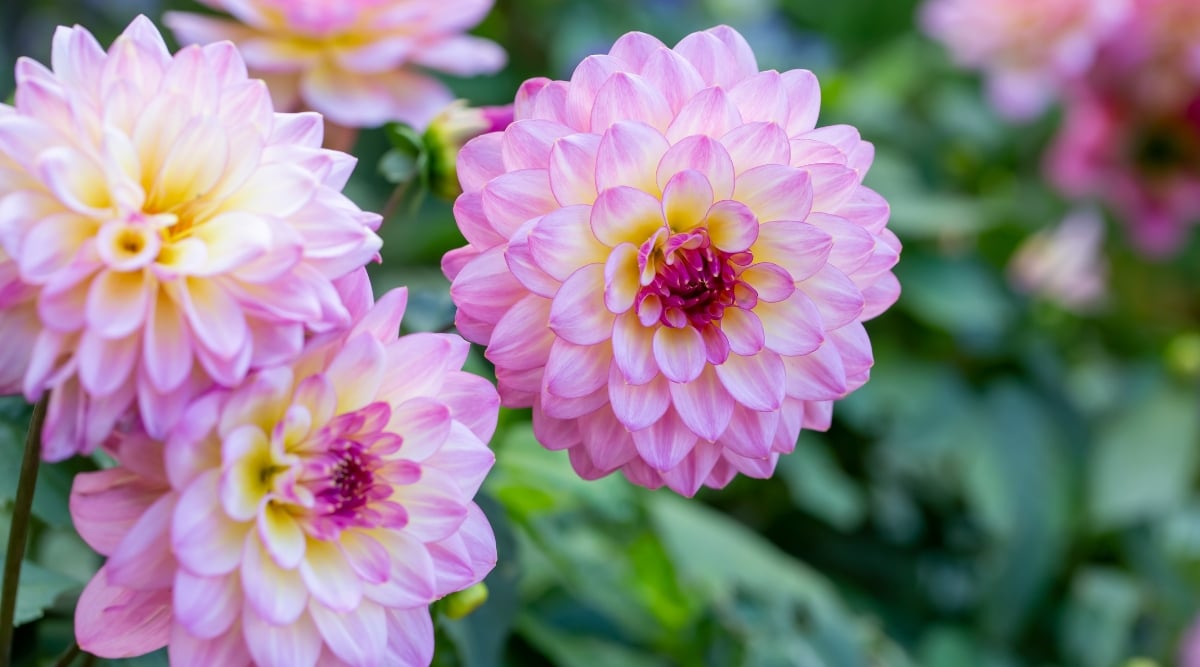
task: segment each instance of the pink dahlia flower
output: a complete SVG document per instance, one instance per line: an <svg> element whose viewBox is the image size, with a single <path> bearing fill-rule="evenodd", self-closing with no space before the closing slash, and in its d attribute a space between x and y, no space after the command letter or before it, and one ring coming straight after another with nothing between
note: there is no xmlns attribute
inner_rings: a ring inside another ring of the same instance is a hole
<svg viewBox="0 0 1200 667"><path fill-rule="evenodd" d="M1047 157L1046 167L1051 180L1064 192L1074 197L1094 197L1109 203L1129 229L1133 242L1145 253L1157 256L1168 255L1180 249L1180 242L1190 228L1200 221L1200 94L1183 108L1168 112L1143 108L1123 98L1084 93L1073 96L1067 106L1064 121Z"/></svg>
<svg viewBox="0 0 1200 667"><path fill-rule="evenodd" d="M688 36L672 50L646 34L628 33L607 54L585 58L569 81L530 80L517 93L514 124L466 144L457 167L464 191L454 206L458 223L469 244L442 259L458 309L456 325L467 338L486 345L506 406L532 406L535 432L548 449L567 449L578 474L593 479L620 469L633 482L692 495L702 485L722 487L739 471L758 478L771 475L779 454L791 451L801 428L823 429L829 426L832 402L866 382L873 355L862 322L888 308L900 291L892 272L901 245L887 228L888 203L860 183L873 158L873 147L848 125L814 129L819 107L818 83L810 71L760 72L747 42L731 28L721 27Z"/></svg>
<svg viewBox="0 0 1200 667"><path fill-rule="evenodd" d="M44 440L46 458L59 459L99 444L135 402L150 433L164 436L190 397L214 381L229 386L239 383L250 369L284 362L298 354L307 328L317 331L350 324L350 315L334 284L375 257L381 242L374 232L380 217L363 212L340 192L356 162L351 156L321 149L322 123L318 114L276 114L263 82L249 79L237 50L229 43L187 48L172 56L151 21L139 16L106 53L84 28L60 28L54 37L52 71L27 58L17 62L15 108L0 107L0 331L21 333L5 339L0 389L16 374L29 401L52 390ZM30 327L30 312L36 312L37 327Z"/></svg>
<svg viewBox="0 0 1200 667"><path fill-rule="evenodd" d="M489 382L460 370L470 346L456 335L418 334L396 338L407 295L403 289L388 293L350 332L314 338L294 364L257 372L236 389L215 389L192 402L182 423L165 442L127 434L109 442L120 466L76 477L70 508L80 536L108 559L83 592L76 611L76 636L83 650L105 657L132 657L167 645L172 665L310 667L314 665L387 666L428 665L433 653L433 631L427 605L433 600L478 583L496 563L495 539L484 515L471 500L495 459L485 443L494 432L499 400Z"/></svg>
<svg viewBox="0 0 1200 667"><path fill-rule="evenodd" d="M203 43L229 39L239 46L253 74L268 81L279 109L293 109L304 106L320 112L338 124L355 127L374 126L397 120L421 127L454 98L445 86L422 69L463 76L493 73L505 65L506 55L496 43L462 33L483 20L494 0L207 0L200 2L233 15L234 20L170 11L164 19L182 43Z"/></svg>
<svg viewBox="0 0 1200 667"><path fill-rule="evenodd" d="M1087 312L1101 305L1106 298L1108 277L1108 263L1103 251L1104 220L1095 209L1081 209L1071 213L1056 227L1038 232L1025 240L1017 250L1008 267L1009 278L1019 291L1033 294L1058 304L1065 309L1076 312Z"/></svg>
<svg viewBox="0 0 1200 667"><path fill-rule="evenodd" d="M1028 118L1042 111L1064 83L1085 73L1102 42L1128 11L1129 0L927 0L921 11L921 21L926 32L946 45L959 65L986 72L989 97L1000 112L1012 118Z"/></svg>

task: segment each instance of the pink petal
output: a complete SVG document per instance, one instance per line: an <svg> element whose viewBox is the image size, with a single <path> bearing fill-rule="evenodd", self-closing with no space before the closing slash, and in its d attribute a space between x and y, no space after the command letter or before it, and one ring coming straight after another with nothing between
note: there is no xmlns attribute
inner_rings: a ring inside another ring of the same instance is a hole
<svg viewBox="0 0 1200 667"><path fill-rule="evenodd" d="M655 470L660 472L672 469L690 453L697 443L697 436L691 431L674 410L668 410L664 417L645 429L633 432L633 439L638 452L648 465Z"/></svg>
<svg viewBox="0 0 1200 667"><path fill-rule="evenodd" d="M710 87L699 92L685 103L666 131L666 137L674 144L685 138L697 135L705 135L715 139L721 137L734 128L742 124L742 118L737 108L721 87Z"/></svg>
<svg viewBox="0 0 1200 667"><path fill-rule="evenodd" d="M635 71L640 70L648 58L657 51L666 48L664 44L656 38L643 32L632 31L625 34L617 40L609 51L609 55L624 61L629 69Z"/></svg>
<svg viewBox="0 0 1200 667"><path fill-rule="evenodd" d="M547 169L526 169L506 173L494 178L485 185L482 191L482 205L490 223L503 237L508 238L527 221L549 213L560 207L551 192Z"/></svg>
<svg viewBox="0 0 1200 667"><path fill-rule="evenodd" d="M676 174L687 169L697 170L706 177L713 191L715 200L729 199L734 191L734 166L729 154L719 142L708 136L696 135L685 138L671 146L659 163L656 175L658 186L663 187Z"/></svg>
<svg viewBox="0 0 1200 667"><path fill-rule="evenodd" d="M227 632L238 618L241 611L242 595L238 578L234 576L202 577L194 575L183 569L178 569L173 582L173 611L176 621L191 635L199 639L213 639Z"/></svg>
<svg viewBox="0 0 1200 667"><path fill-rule="evenodd" d="M528 293L512 275L505 260L503 246L497 246L482 254L466 265L453 281L450 294L458 309L456 320L459 329L473 341L486 344L490 334L490 327L478 330L462 326L461 321L465 315L493 324L500 319L510 306Z"/></svg>
<svg viewBox="0 0 1200 667"><path fill-rule="evenodd" d="M507 54L501 46L492 41L471 35L455 35L441 38L435 42L423 45L414 54L413 62L434 70L462 77L470 77L494 73L503 68L507 60Z"/></svg>
<svg viewBox="0 0 1200 667"><path fill-rule="evenodd" d="M535 437L543 446L552 451L557 451L581 444L578 424L577 420L560 419L547 414L540 403L534 403L532 413L532 424Z"/></svg>
<svg viewBox="0 0 1200 667"><path fill-rule="evenodd" d="M405 441L401 448L401 455L407 460L422 461L436 451L445 441L451 431L451 418L449 408L439 400L431 397L422 396L409 399L393 408L385 431L401 435Z"/></svg>
<svg viewBox="0 0 1200 667"><path fill-rule="evenodd" d="M767 351L751 356L731 355L725 363L716 367L717 374L725 388L736 401L747 408L761 411L778 410L784 398L786 377L784 364L778 355Z"/></svg>
<svg viewBox="0 0 1200 667"><path fill-rule="evenodd" d="M734 198L748 205L762 223L780 220L804 220L812 209L815 188L810 181L809 173L800 169L779 165L765 165L747 171L738 176Z"/></svg>
<svg viewBox="0 0 1200 667"><path fill-rule="evenodd" d="M661 93L640 76L626 72L616 72L598 90L592 107L590 125L592 132L597 133L620 121L639 121L661 131L665 129L672 116L668 102Z"/></svg>
<svg viewBox="0 0 1200 667"><path fill-rule="evenodd" d="M541 218L529 233L528 243L534 259L544 271L559 281L564 281L579 268L586 265L605 262L609 250L597 240L591 229L590 223L591 207L576 205L558 209Z"/></svg>
<svg viewBox="0 0 1200 667"><path fill-rule="evenodd" d="M696 435L705 440L716 441L724 431L732 415L734 402L729 393L725 390L712 366L706 366L703 372L695 380L685 383L670 383L670 394L676 411L682 420Z"/></svg>
<svg viewBox="0 0 1200 667"><path fill-rule="evenodd" d="M104 555L111 554L128 532L151 504L165 492L164 488L125 468L114 468L76 475L73 481L69 504L72 520L80 536L95 550Z"/></svg>
<svg viewBox="0 0 1200 667"><path fill-rule="evenodd" d="M167 645L172 619L170 589L140 591L109 585L107 568L102 566L84 589L76 605L75 622L76 640L84 651L104 658L122 658L142 655Z"/></svg>
<svg viewBox="0 0 1200 667"><path fill-rule="evenodd" d="M86 311L87 322L90 329L99 336L110 339L124 337L140 327L146 319L149 299L153 285L147 283L147 274L143 271L122 272L110 271L101 271L92 282L89 290Z"/></svg>
<svg viewBox="0 0 1200 667"><path fill-rule="evenodd" d="M756 459L761 459L769 456L780 421L780 411L756 411L739 404L735 406L733 415L720 443L730 451L740 456Z"/></svg>
<svg viewBox="0 0 1200 667"><path fill-rule="evenodd" d="M631 432L646 428L661 418L671 403L671 393L667 379L659 374L644 384L631 384L622 378L614 365L610 372L608 390L614 416Z"/></svg>
<svg viewBox="0 0 1200 667"><path fill-rule="evenodd" d="M184 667L207 667L211 665L236 665L249 664L251 660L240 626L232 629L214 638L200 638L192 635L179 623L175 623L171 630L168 652L169 664Z"/></svg>
<svg viewBox="0 0 1200 667"><path fill-rule="evenodd" d="M796 288L795 282L787 271L778 265L767 263L757 263L743 271L739 277L755 289L760 300L769 303L779 302L790 297Z"/></svg>
<svg viewBox="0 0 1200 667"><path fill-rule="evenodd" d="M365 601L354 609L342 612L330 610L322 605L315 603L310 606L310 614L326 645L336 656L352 665L365 665L382 664L387 644L387 624L383 608L373 602Z"/></svg>
<svg viewBox="0 0 1200 667"><path fill-rule="evenodd" d="M705 222L711 240L714 246L727 253L743 252L752 246L758 237L759 231L759 224L752 211L742 203L730 200L716 202L708 212Z"/></svg>
<svg viewBox="0 0 1200 667"><path fill-rule="evenodd" d="M788 221L775 221L760 225L757 240L751 250L756 261L772 263L781 266L796 280L803 280L815 274L826 265L834 243L831 235L815 226L804 222Z"/></svg>
<svg viewBox="0 0 1200 667"><path fill-rule="evenodd" d="M864 229L838 216L820 213L811 213L808 218L808 222L818 227L836 240L833 246L828 260L830 264L848 275L856 272L871 259L877 245L876 238Z"/></svg>
<svg viewBox="0 0 1200 667"><path fill-rule="evenodd" d="M581 131L590 131L592 112L597 92L615 73L622 70L624 63L619 59L606 55L592 55L583 59L573 72L569 82L565 102L566 125ZM539 97L547 97L546 93L552 91L549 85ZM538 105L535 111L539 116L546 117L541 115L542 106ZM600 127L594 132L598 134L608 128Z"/></svg>
<svg viewBox="0 0 1200 667"><path fill-rule="evenodd" d="M178 387L187 377L194 365L190 335L184 321L183 315L163 290L158 290L154 298L149 301L149 311L143 337L142 367L156 389L161 392L167 392Z"/></svg>
<svg viewBox="0 0 1200 667"><path fill-rule="evenodd" d="M225 288L211 281L200 279L187 279L179 284L178 299L197 342L213 354L223 359L232 359L241 350L248 336L248 331L243 308Z"/></svg>
<svg viewBox="0 0 1200 667"><path fill-rule="evenodd" d="M697 330L689 325L678 329L667 327L661 327L654 333L653 344L654 357L663 375L675 382L689 382L699 377L706 364L706 354L703 339Z"/></svg>
<svg viewBox="0 0 1200 667"><path fill-rule="evenodd" d="M672 112L677 114L685 103L706 86L700 74L690 62L673 50L662 48L650 54L642 68L642 75L648 83L663 93Z"/></svg>
<svg viewBox="0 0 1200 667"><path fill-rule="evenodd" d="M442 471L425 465L422 470L422 478L418 484L400 488L394 499L401 503L408 513L409 521L405 528L406 533L423 542L430 542L444 539L458 529L466 518L466 501L454 479Z"/></svg>
<svg viewBox="0 0 1200 667"><path fill-rule="evenodd" d="M619 370L625 381L634 384L646 384L658 373L658 366L654 359L653 344L654 330L642 326L635 314L627 313L615 318L612 335L612 343L615 366Z"/></svg>
<svg viewBox="0 0 1200 667"><path fill-rule="evenodd" d="M306 536L295 518L286 510L269 503L257 515L257 526L259 538L276 564L285 569L294 569L304 557L306 542Z"/></svg>
<svg viewBox="0 0 1200 667"><path fill-rule="evenodd" d="M606 410L598 410L579 419L580 431L583 441L583 446L574 448L570 452L585 451L595 472L605 476L638 456L630 434L625 426Z"/></svg>
<svg viewBox="0 0 1200 667"><path fill-rule="evenodd" d="M662 473L662 478L671 489L686 497L692 497L706 481L714 467L721 458L722 450L720 446L701 440L696 445L692 452L673 468Z"/></svg>
<svg viewBox="0 0 1200 667"><path fill-rule="evenodd" d="M881 234L887 222L890 212L889 204L879 194L868 188L858 187L849 200L842 205L838 212L841 216L862 227L872 234Z"/></svg>
<svg viewBox="0 0 1200 667"><path fill-rule="evenodd" d="M255 664L264 667L315 667L323 645L321 635L308 614L301 615L295 622L283 625L276 625L249 610L243 617L245 640Z"/></svg>
<svg viewBox="0 0 1200 667"><path fill-rule="evenodd" d="M707 82L727 88L731 88L739 81L758 72L758 66L752 51L740 34L726 26L719 26L704 32L694 33L686 37L675 47L676 51L692 62Z"/></svg>
<svg viewBox="0 0 1200 667"><path fill-rule="evenodd" d="M813 198L811 210L820 212L837 213L838 209L850 199L859 186L860 177L857 172L848 167L832 164L814 164L803 168L810 175ZM784 219L803 219L793 216L789 216Z"/></svg>
<svg viewBox="0 0 1200 667"><path fill-rule="evenodd" d="M605 286L604 299L606 308L616 314L623 314L632 307L640 289L638 262L638 249L632 243L623 243L615 248L609 256L605 265Z"/></svg>
<svg viewBox="0 0 1200 667"><path fill-rule="evenodd" d="M337 413L347 413L357 410L373 402L377 397L386 370L383 362L385 358L385 349L381 342L367 333L363 333L350 338L329 364L324 374L327 379L337 390Z"/></svg>
<svg viewBox="0 0 1200 667"><path fill-rule="evenodd" d="M495 536L487 518L477 505L473 503L469 506L467 518L456 534L445 540L427 546L437 569L437 591L442 592L452 592L462 590L482 580L497 564L497 556Z"/></svg>
<svg viewBox="0 0 1200 667"><path fill-rule="evenodd" d="M518 370L523 370L545 366L551 344L557 339L548 326L551 301L536 295L530 295L515 303L497 323L485 355L495 366Z"/></svg>
<svg viewBox="0 0 1200 667"><path fill-rule="evenodd" d="M427 607L419 607L410 609L388 609L387 614L389 622L387 656L385 664L396 667L425 667L432 662L434 650L434 632L431 618Z"/></svg>
<svg viewBox="0 0 1200 667"><path fill-rule="evenodd" d="M660 192L655 174L659 161L669 148L668 140L657 130L647 124L629 121L622 121L614 124L604 132L595 154L595 186L600 191L619 186L628 186L656 196Z"/></svg>
<svg viewBox="0 0 1200 667"><path fill-rule="evenodd" d="M862 312L865 304L863 295L855 284L843 273L832 266L826 266L822 270L800 283L800 289L812 300L820 314L822 324L825 329L836 329L858 319Z"/></svg>
<svg viewBox="0 0 1200 667"><path fill-rule="evenodd" d="M92 331L88 329L80 338L77 354L79 378L85 389L94 396L109 396L125 385L136 363L138 349L139 337L135 335L116 340L106 340L101 338Z"/></svg>
<svg viewBox="0 0 1200 667"><path fill-rule="evenodd" d="M615 247L623 243L631 243L639 247L657 231L664 228L664 223L661 203L656 197L643 191L626 186L620 186L603 191L592 208L590 222L591 228L597 239L609 247Z"/></svg>
<svg viewBox="0 0 1200 667"><path fill-rule="evenodd" d="M821 314L814 302L802 290L797 290L786 300L775 303L762 302L756 307L754 312L762 322L765 333L765 343L767 348L780 354L789 355L801 355L810 353L820 345L824 337Z"/></svg>
<svg viewBox="0 0 1200 667"><path fill-rule="evenodd" d="M765 122L786 124L789 107L787 96L780 74L773 70L756 73L740 82L729 91L729 98L737 107L745 123Z"/></svg>
<svg viewBox="0 0 1200 667"><path fill-rule="evenodd" d="M819 84L815 76L808 70L793 69L783 73L781 79L789 101L789 114L785 129L791 138L814 129L817 120L821 101Z"/></svg>
<svg viewBox="0 0 1200 667"><path fill-rule="evenodd" d="M558 202L564 206L579 204L591 204L597 196L596 179L596 166L601 137L593 134L575 134L556 140L551 148L549 174L551 189Z"/></svg>
<svg viewBox="0 0 1200 667"><path fill-rule="evenodd" d="M172 513L176 500L175 494L168 494L155 501L133 525L110 556L106 565L109 583L115 586L123 586L139 590L166 588L170 586L177 566L170 549L169 533Z"/></svg>
<svg viewBox="0 0 1200 667"><path fill-rule="evenodd" d="M612 357L611 347L607 345L581 346L559 339L552 345L545 372L545 385L548 392L564 398L580 398L591 394L604 385L608 380Z"/></svg>
<svg viewBox="0 0 1200 667"><path fill-rule="evenodd" d="M827 339L817 350L807 355L782 357L787 371L787 396L808 400L834 400L842 398L847 393L846 373L837 345L831 339Z"/></svg>
<svg viewBox="0 0 1200 667"><path fill-rule="evenodd" d="M698 171L688 169L680 172L668 181L663 192L663 213L669 227L676 232L687 231L699 226L705 219L705 215L713 204L713 190L706 177Z"/></svg>
<svg viewBox="0 0 1200 667"><path fill-rule="evenodd" d="M762 349L765 343L765 335L762 323L753 312L739 308L729 308L724 311L720 326L728 341L732 352L743 356L756 354Z"/></svg>
<svg viewBox="0 0 1200 667"><path fill-rule="evenodd" d="M729 153L737 173L742 173L756 167L768 164L788 165L792 156L788 136L779 125L769 122L752 122L736 127L722 137L721 142Z"/></svg>
<svg viewBox="0 0 1200 667"><path fill-rule="evenodd" d="M464 191L470 193L481 190L487 182L506 172L502 156L503 135L499 133L488 133L476 137L464 144L457 158L457 175Z"/></svg>
<svg viewBox="0 0 1200 667"><path fill-rule="evenodd" d="M312 604L319 603L337 611L351 611L362 602L364 585L336 543L311 539L306 554L297 571L288 571L289 579L285 584L289 589L286 593L299 599L302 607L311 595ZM243 582L250 597L249 585L243 577ZM264 618L271 618L264 613Z"/></svg>
<svg viewBox="0 0 1200 667"><path fill-rule="evenodd" d="M240 579L247 605L254 610L254 614L275 625L283 625L295 623L303 614L308 602L309 594L300 572L294 569L285 569L277 565L261 543L256 533L251 532L246 536L240 572ZM348 585L345 593L350 594L356 589ZM328 572L326 576L331 579L336 578L336 573ZM309 548L310 560L316 548ZM322 545L326 543L314 542Z"/></svg>
<svg viewBox="0 0 1200 667"><path fill-rule="evenodd" d="M511 171L527 169L548 169L551 148L559 138L566 137L574 132L569 128L553 121L535 119L516 121L504 130L501 143L501 152L506 170Z"/></svg>
<svg viewBox="0 0 1200 667"><path fill-rule="evenodd" d="M549 326L558 336L578 345L594 345L611 337L614 315L604 307L603 265L594 264L583 267L570 276L560 289L551 306Z"/></svg>
<svg viewBox="0 0 1200 667"><path fill-rule="evenodd" d="M462 423L456 421L451 428L451 433L441 448L436 453L425 460L422 465L432 466L445 472L455 478L465 497L473 496L476 492L495 462L495 455L480 438ZM475 410L482 412L489 411L493 431L496 418L498 401L490 383L478 376L462 373L456 377L487 389L492 396L490 410L487 401L480 401L474 404ZM444 393L441 400L447 400Z"/></svg>
<svg viewBox="0 0 1200 667"><path fill-rule="evenodd" d="M386 606L394 608L422 607L429 604L435 597L435 563L425 545L403 531L388 531L378 535L380 542L390 557L390 565L387 582L367 587L364 592L366 597Z"/></svg>
<svg viewBox="0 0 1200 667"><path fill-rule="evenodd" d="M227 519L218 499L219 470L210 470L190 483L181 496L175 511L172 529L172 549L182 565L197 575L215 576L231 572L240 563L247 527L235 524Z"/></svg>

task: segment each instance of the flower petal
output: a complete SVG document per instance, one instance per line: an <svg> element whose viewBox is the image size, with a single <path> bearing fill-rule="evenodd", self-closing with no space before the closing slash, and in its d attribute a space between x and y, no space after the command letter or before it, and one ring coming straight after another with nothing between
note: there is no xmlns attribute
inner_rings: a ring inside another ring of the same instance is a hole
<svg viewBox="0 0 1200 667"><path fill-rule="evenodd" d="M712 366L706 366L704 370L695 380L685 383L669 383L671 396L675 410L689 429L702 439L715 442L725 430L732 415L734 402L729 393L725 390Z"/></svg>
<svg viewBox="0 0 1200 667"><path fill-rule="evenodd" d="M764 351L758 354L749 356L732 354L724 364L716 367L717 374L725 388L736 401L747 408L760 411L778 410L784 398L786 377L783 362L778 355L768 351Z"/></svg>
<svg viewBox="0 0 1200 667"><path fill-rule="evenodd" d="M603 265L595 264L583 267L570 276L560 289L551 306L549 326L558 336L578 345L594 345L611 337L614 315L604 306Z"/></svg>
<svg viewBox="0 0 1200 667"><path fill-rule="evenodd" d="M663 326L654 333L653 344L654 357L663 375L674 382L689 382L699 377L706 363L706 353L703 339L695 328L687 326L677 329Z"/></svg>

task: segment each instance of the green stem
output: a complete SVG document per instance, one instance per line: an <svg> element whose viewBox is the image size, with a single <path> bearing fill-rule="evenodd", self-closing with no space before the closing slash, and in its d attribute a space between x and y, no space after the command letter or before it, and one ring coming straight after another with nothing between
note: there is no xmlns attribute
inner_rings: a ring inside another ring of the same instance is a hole
<svg viewBox="0 0 1200 667"><path fill-rule="evenodd" d="M77 642L73 642L54 662L54 667L68 667L82 652L80 647Z"/></svg>
<svg viewBox="0 0 1200 667"><path fill-rule="evenodd" d="M14 504L0 596L0 665L7 667L11 664L12 656L16 598L18 593L20 568L23 560L30 523L32 502L40 459L41 437L49 396L48 392L35 404L26 440L19 480Z"/></svg>

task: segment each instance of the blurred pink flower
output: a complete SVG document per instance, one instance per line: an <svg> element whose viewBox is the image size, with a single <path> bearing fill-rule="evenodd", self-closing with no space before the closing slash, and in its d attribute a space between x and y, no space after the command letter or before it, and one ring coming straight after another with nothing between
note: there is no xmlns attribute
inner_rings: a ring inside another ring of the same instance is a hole
<svg viewBox="0 0 1200 667"><path fill-rule="evenodd" d="M628 33L606 54L585 58L569 81L529 80L516 95L515 122L504 131L481 136L464 146L457 167L465 193L455 203L456 218L470 245L446 254L442 267L451 280L459 330L469 339L486 345L506 406L533 406L534 432L548 449L568 449L575 470L590 479L619 470L637 484L693 495L701 485L722 487L739 471L758 478L771 475L779 454L791 451L801 428L827 429L834 401L866 382L873 359L863 323L895 302L900 288L892 272L901 245L887 228L888 204L860 182L873 159L873 147L848 125L814 129L819 107L819 86L810 71L760 72L750 47L735 30L720 27L688 36L672 50L645 33Z"/></svg>
<svg viewBox="0 0 1200 667"><path fill-rule="evenodd" d="M1171 112L1142 108L1126 99L1083 92L1070 97L1059 133L1048 153L1046 165L1050 179L1069 196L1094 197L1111 204L1118 216L1128 227L1133 241L1142 251L1152 255L1166 255L1176 251L1189 227L1200 221L1200 93L1184 107Z"/></svg>
<svg viewBox="0 0 1200 667"><path fill-rule="evenodd" d="M105 53L84 28L60 28L54 37L52 71L29 59L17 61L15 109L0 104L0 326L5 335L0 388L12 390L16 374L29 401L53 391L44 436L44 456L52 460L89 450L103 440L136 401L146 429L164 437L190 397L214 381L229 387L240 382L250 369L284 362L299 353L307 328L317 331L350 324L350 315L335 285L377 255L379 217L362 211L339 192L356 162L351 156L321 149L322 125L318 114L275 114L263 82L248 79L239 53L228 43L186 48L172 57L151 21L139 16Z"/></svg>
<svg viewBox="0 0 1200 667"><path fill-rule="evenodd" d="M171 665L257 665L283 667L322 665L429 665L434 648L428 605L431 601L479 582L496 563L495 540L486 518L471 500L495 459L485 443L495 430L499 399L487 380L459 371L470 346L458 336L422 333L396 338L407 292L391 291L348 333L317 336L294 364L260 371L234 390L216 389L197 399L165 444L143 436L125 435L110 442L118 467L77 476L69 505L80 536L109 559L84 590L76 612L76 636L83 650L104 657L135 656L168 645Z"/></svg>
<svg viewBox="0 0 1200 667"><path fill-rule="evenodd" d="M447 87L421 69L434 70L464 77L495 72L505 65L506 55L496 43L462 33L483 20L494 0L215 0L201 0L205 5L233 14L234 21L191 13L168 12L164 19L182 43L203 43L229 39L239 46L252 73L267 80L278 107L292 111L302 105L322 113L340 125L356 127L373 126L396 120L422 127L453 98Z"/></svg>
<svg viewBox="0 0 1200 667"><path fill-rule="evenodd" d="M1017 250L1008 267L1009 276L1014 285L1021 291L1039 296L1074 312L1086 312L1100 305L1107 295L1108 263L1103 251L1104 223L1099 213L1092 209L1081 209L1071 213L1055 228L1041 231L1027 238Z"/></svg>
<svg viewBox="0 0 1200 667"><path fill-rule="evenodd" d="M469 107L464 100L456 100L433 119L425 133L424 142L430 153L430 190L451 201L462 192L457 175L457 156L467 142L480 135L504 130L513 120L513 105L478 107Z"/></svg>
<svg viewBox="0 0 1200 667"><path fill-rule="evenodd" d="M928 0L921 10L921 21L926 32L946 45L961 66L982 70L986 75L989 95L996 108L1006 116L1019 119L1031 117L1041 112L1066 82L1084 74L1091 64L1100 45L1129 10L1129 0Z"/></svg>
<svg viewBox="0 0 1200 667"><path fill-rule="evenodd" d="M1187 105L1200 91L1200 4L1194 0L1132 0L1131 11L1126 13L1123 21L1114 29L1101 52L1088 80L1088 86L1106 96L1120 98L1128 105L1150 113L1172 113Z"/></svg>

